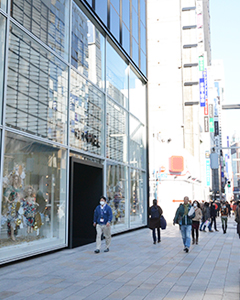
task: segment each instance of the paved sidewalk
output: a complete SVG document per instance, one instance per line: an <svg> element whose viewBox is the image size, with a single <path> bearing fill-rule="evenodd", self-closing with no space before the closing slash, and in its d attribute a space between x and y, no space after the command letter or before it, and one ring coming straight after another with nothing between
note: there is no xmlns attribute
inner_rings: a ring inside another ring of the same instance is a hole
<svg viewBox="0 0 240 300"><path fill-rule="evenodd" d="M229 221L227 234L223 234L221 230L217 232L201 232L199 244L191 247L187 255L183 250L181 237L178 226L168 226L166 230L162 231L162 240L160 244L153 245L150 230L145 229L113 237L110 252L94 254L95 244L91 244L83 247L62 251L6 266L0 269L0 299L25 299L59 299L78 300L82 299L97 300L103 299L150 300L173 299L196 300L218 300L222 299L235 300L240 300L239 279L240 253L240 240L236 232L236 227L232 217ZM218 227L220 230L220 219L218 218Z"/></svg>

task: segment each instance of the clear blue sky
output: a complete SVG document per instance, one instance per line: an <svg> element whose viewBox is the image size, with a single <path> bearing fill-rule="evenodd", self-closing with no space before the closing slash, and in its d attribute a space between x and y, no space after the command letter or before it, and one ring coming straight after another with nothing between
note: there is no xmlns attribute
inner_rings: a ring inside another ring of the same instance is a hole
<svg viewBox="0 0 240 300"><path fill-rule="evenodd" d="M225 104L232 104L236 103L240 104L240 0L209 0L210 4L210 23L211 37L212 59L223 59L225 75ZM226 115L227 124L225 124L229 129L230 137L234 130L240 132L240 110L235 110L233 111L226 111L222 112Z"/></svg>

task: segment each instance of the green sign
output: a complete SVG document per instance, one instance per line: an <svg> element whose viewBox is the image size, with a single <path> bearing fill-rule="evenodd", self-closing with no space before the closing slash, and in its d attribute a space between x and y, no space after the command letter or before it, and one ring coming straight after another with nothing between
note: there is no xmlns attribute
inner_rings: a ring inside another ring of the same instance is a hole
<svg viewBox="0 0 240 300"><path fill-rule="evenodd" d="M199 71L204 71L204 58L205 57L201 56L199 58Z"/></svg>
<svg viewBox="0 0 240 300"><path fill-rule="evenodd" d="M210 132L214 132L214 123L213 118L209 118L209 130Z"/></svg>

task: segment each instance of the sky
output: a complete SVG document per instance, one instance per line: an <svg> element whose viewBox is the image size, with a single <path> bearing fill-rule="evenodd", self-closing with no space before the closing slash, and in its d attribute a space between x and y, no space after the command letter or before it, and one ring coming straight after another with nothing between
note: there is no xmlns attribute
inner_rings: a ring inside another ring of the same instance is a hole
<svg viewBox="0 0 240 300"><path fill-rule="evenodd" d="M210 23L211 39L212 59L222 59L224 64L225 82L225 104L240 104L240 94L239 90L240 86L240 13L240 0L209 0L210 4ZM231 137L235 131L240 137L240 109L236 110L223 110L223 122L222 126L225 133Z"/></svg>

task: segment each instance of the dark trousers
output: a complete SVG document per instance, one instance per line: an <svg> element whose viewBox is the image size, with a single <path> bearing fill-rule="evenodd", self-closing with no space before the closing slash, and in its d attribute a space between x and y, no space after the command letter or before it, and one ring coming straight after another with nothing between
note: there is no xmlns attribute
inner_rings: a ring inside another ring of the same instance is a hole
<svg viewBox="0 0 240 300"><path fill-rule="evenodd" d="M161 239L160 234L160 228L155 228L153 229L152 230L153 241L156 242L156 231L155 230L157 229L158 241L162 240Z"/></svg>
<svg viewBox="0 0 240 300"><path fill-rule="evenodd" d="M195 232L196 234L196 240L198 240L199 234L199 223L201 222L197 221L192 221L192 237L194 241L195 237Z"/></svg>
<svg viewBox="0 0 240 300"><path fill-rule="evenodd" d="M213 222L214 224L214 229L217 230L216 221L216 217L211 217L211 229L212 227Z"/></svg>

